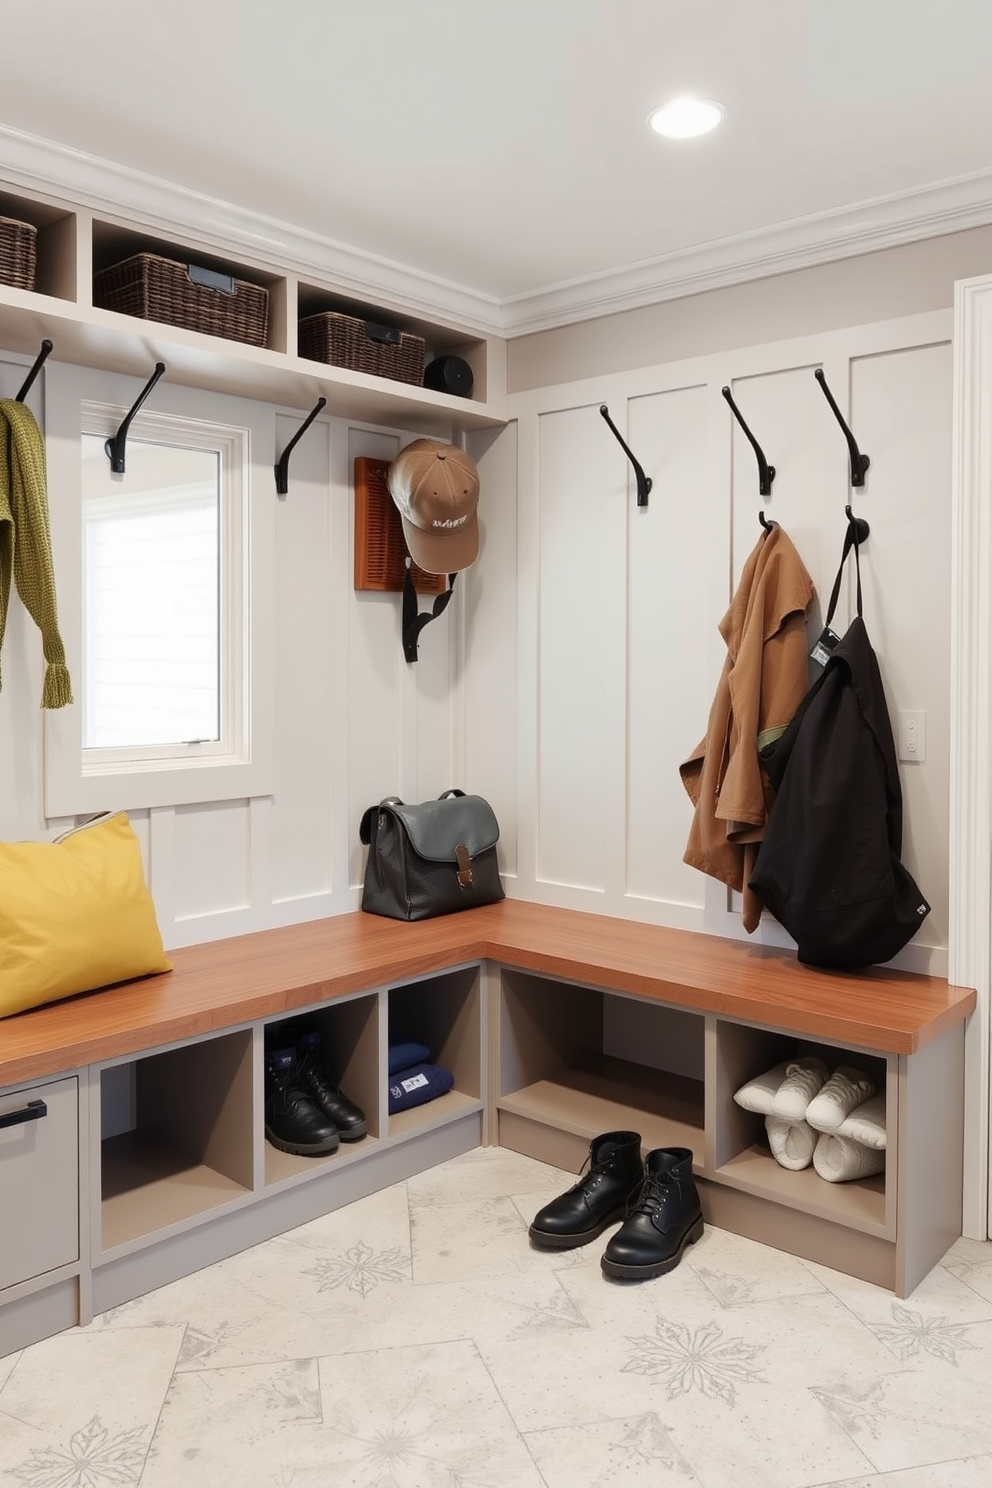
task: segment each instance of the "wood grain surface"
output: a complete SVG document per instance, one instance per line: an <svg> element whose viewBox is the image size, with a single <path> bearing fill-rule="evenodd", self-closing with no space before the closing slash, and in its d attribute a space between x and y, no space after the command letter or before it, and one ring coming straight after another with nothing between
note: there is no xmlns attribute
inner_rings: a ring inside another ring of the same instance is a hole
<svg viewBox="0 0 992 1488"><path fill-rule="evenodd" d="M975 1009L975 992L933 977L875 968L856 973L818 971L798 965L793 952L521 901L506 900L499 904L411 924L358 912L170 951L174 971L80 996L0 1020L0 1088L291 1011L360 991L393 986L417 976L484 959L571 981L887 1053L912 1053Z"/></svg>

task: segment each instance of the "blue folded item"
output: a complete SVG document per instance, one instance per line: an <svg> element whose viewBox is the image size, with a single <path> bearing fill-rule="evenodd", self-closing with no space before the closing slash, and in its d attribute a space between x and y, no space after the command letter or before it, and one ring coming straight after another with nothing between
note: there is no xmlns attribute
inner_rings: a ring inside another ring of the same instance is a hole
<svg viewBox="0 0 992 1488"><path fill-rule="evenodd" d="M454 1084L454 1074L439 1066L422 1062L390 1075L388 1090L388 1112L392 1114L426 1103L451 1090Z"/></svg>
<svg viewBox="0 0 992 1488"><path fill-rule="evenodd" d="M430 1052L427 1046L413 1041L404 1041L390 1044L388 1051L388 1071L391 1075L430 1060Z"/></svg>

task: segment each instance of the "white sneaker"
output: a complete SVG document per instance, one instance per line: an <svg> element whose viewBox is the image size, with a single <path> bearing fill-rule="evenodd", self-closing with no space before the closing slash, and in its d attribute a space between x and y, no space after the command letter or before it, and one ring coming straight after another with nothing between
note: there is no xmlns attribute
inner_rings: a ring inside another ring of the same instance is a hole
<svg viewBox="0 0 992 1488"><path fill-rule="evenodd" d="M770 1149L777 1162L785 1168L796 1171L807 1168L813 1160L814 1152L819 1136L806 1122L791 1123L772 1116L766 1116L765 1123Z"/></svg>
<svg viewBox="0 0 992 1488"><path fill-rule="evenodd" d="M806 1118L810 1125L820 1132L835 1132L852 1111L875 1094L876 1085L864 1071L853 1067L841 1066L830 1077L811 1101L806 1113Z"/></svg>
<svg viewBox="0 0 992 1488"><path fill-rule="evenodd" d="M780 1119L795 1124L805 1120L808 1106L829 1077L829 1070L824 1061L814 1055L787 1063L786 1077L773 1098L770 1114Z"/></svg>

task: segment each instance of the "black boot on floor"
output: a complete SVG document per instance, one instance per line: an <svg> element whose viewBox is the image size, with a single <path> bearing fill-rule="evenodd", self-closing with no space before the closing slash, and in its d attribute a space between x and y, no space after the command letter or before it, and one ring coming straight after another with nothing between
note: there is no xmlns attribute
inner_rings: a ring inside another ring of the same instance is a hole
<svg viewBox="0 0 992 1488"><path fill-rule="evenodd" d="M324 1156L336 1151L339 1144L338 1128L315 1104L302 1080L295 1048L270 1048L266 1053L266 1070L264 1110L266 1139L281 1151L304 1156Z"/></svg>
<svg viewBox="0 0 992 1488"><path fill-rule="evenodd" d="M367 1121L364 1111L344 1095L332 1079L323 1054L321 1033L318 1028L302 1032L295 1045L300 1075L304 1088L321 1111L336 1127L341 1141L348 1142L359 1140L367 1134Z"/></svg>
<svg viewBox="0 0 992 1488"><path fill-rule="evenodd" d="M643 1185L633 1200L624 1223L608 1242L601 1261L602 1270L609 1276L626 1279L647 1279L664 1274L677 1266L686 1247L702 1237L704 1227L699 1198L692 1172L693 1155L690 1149L677 1147L653 1150L647 1154Z"/></svg>
<svg viewBox="0 0 992 1488"><path fill-rule="evenodd" d="M640 1186L643 1176L639 1134L631 1131L616 1131L597 1136L590 1145L589 1169L570 1190L556 1198L538 1212L529 1229L530 1238L537 1246L555 1249L568 1249L580 1246L598 1237L604 1229L624 1216L628 1199Z"/></svg>

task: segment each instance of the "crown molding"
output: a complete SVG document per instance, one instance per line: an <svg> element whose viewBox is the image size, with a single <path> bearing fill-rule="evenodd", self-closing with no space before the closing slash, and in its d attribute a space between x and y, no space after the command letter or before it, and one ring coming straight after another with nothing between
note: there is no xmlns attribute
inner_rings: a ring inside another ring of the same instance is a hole
<svg viewBox="0 0 992 1488"><path fill-rule="evenodd" d="M192 239L226 254L239 253L289 273L331 281L342 293L381 305L385 299L412 315L489 335L502 335L499 300L388 259L371 254L293 225L189 189L178 184L0 124L0 168L7 184L131 221L180 240Z"/></svg>
<svg viewBox="0 0 992 1488"><path fill-rule="evenodd" d="M992 171L985 171L710 242L501 301L502 335L511 338L842 259L992 223Z"/></svg>
<svg viewBox="0 0 992 1488"><path fill-rule="evenodd" d="M329 281L348 295L484 335L516 337L992 223L992 171L980 172L691 247L511 297L502 300L123 165L0 124L0 159L7 184L134 222L172 238L196 241L221 253L240 254L288 273Z"/></svg>

